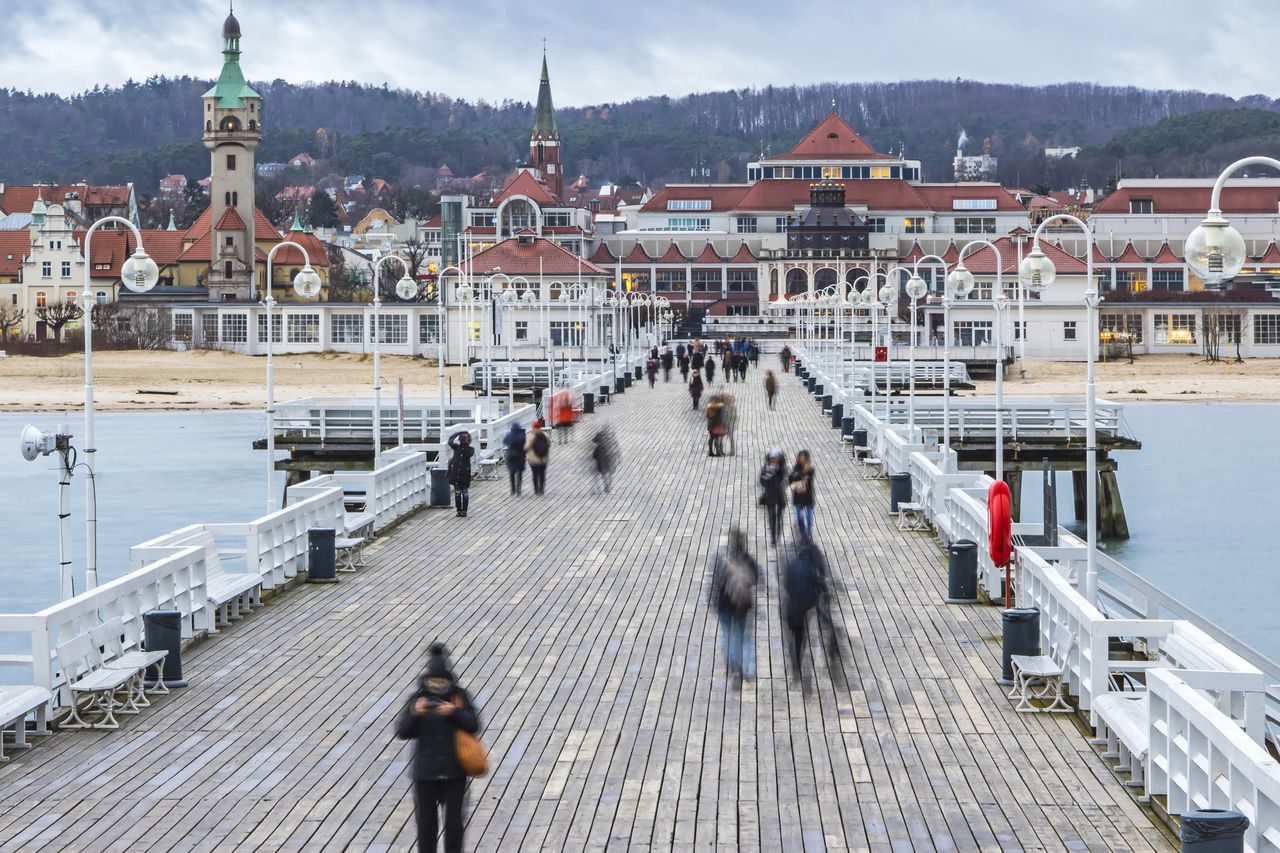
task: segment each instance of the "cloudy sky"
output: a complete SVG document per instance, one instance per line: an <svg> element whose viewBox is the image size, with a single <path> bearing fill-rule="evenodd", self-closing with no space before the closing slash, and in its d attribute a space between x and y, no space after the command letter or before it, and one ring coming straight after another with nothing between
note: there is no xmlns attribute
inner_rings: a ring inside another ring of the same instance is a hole
<svg viewBox="0 0 1280 853"><path fill-rule="evenodd" d="M736 0L653 0L613 3L596 0L425 0L238 0L235 11L244 29L244 64L251 79L283 78L295 82L348 79L472 98L533 100L541 39L546 37L556 101L561 106L623 100L633 97L775 84L962 77L987 81L1041 83L1081 80L1156 88L1196 89L1228 93L1280 95L1280 55L1269 47L1280 41L1280 5L1274 0L1076 0L1069 3L939 0L892 3L881 0ZM42 4L0 0L9 27L5 50L0 53L0 86L64 93L156 75L215 76L226 0L46 0Z"/></svg>

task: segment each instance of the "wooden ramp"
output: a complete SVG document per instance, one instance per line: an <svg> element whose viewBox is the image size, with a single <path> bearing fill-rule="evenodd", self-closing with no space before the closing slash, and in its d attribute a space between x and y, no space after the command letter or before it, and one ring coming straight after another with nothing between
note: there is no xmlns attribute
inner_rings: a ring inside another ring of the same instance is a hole
<svg viewBox="0 0 1280 853"><path fill-rule="evenodd" d="M651 391L640 383L576 427L571 445L554 447L547 496L510 497L504 481L477 485L467 520L437 509L412 518L369 551L369 567L337 584L298 587L185 655L190 684L113 732L62 732L0 768L0 849L315 850L410 850L415 838L404 745L391 737L392 722L435 637L450 644L457 673L478 701L495 770L469 787L468 850L1171 850L1176 847L1110 775L1070 717L1017 715L992 678L1000 665L996 608L944 605L945 571L939 551L927 535L898 532L888 516L885 484L862 480L826 420L794 379L784 380L777 411L765 410L758 369L746 385L715 383L739 398L739 454L728 458L707 458L704 425L678 381ZM821 652L808 695L787 678L777 612L777 585L754 481L764 451L811 448L818 464L818 535L841 586L837 613L853 641L843 688L835 688ZM767 570L754 625L759 679L736 690L718 657L716 618L706 605L709 559L733 525L743 525ZM613 427L624 457L610 495L594 493L587 456L592 431Z"/></svg>

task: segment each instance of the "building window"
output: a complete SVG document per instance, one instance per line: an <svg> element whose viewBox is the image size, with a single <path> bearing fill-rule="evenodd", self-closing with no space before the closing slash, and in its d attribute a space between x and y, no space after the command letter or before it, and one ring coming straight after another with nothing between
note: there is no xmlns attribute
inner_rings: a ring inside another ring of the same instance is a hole
<svg viewBox="0 0 1280 853"><path fill-rule="evenodd" d="M695 270L692 271L692 290L705 292L710 291L719 291L721 288L721 276L719 270Z"/></svg>
<svg viewBox="0 0 1280 853"><path fill-rule="evenodd" d="M219 342L218 331L218 318L217 314L205 314L201 316L202 336L202 343L206 345L215 344Z"/></svg>
<svg viewBox="0 0 1280 853"><path fill-rule="evenodd" d="M408 316L404 314L379 314L377 340L384 344L402 345L408 343ZM370 322L371 340L374 340L374 328L371 315Z"/></svg>
<svg viewBox="0 0 1280 853"><path fill-rule="evenodd" d="M886 179L891 177L891 169L887 166L872 166L870 169L870 177L873 179Z"/></svg>
<svg viewBox="0 0 1280 853"><path fill-rule="evenodd" d="M288 339L289 343L319 343L320 314L288 314Z"/></svg>
<svg viewBox="0 0 1280 853"><path fill-rule="evenodd" d="M1184 287L1184 271L1180 269L1153 269L1151 275L1151 289L1162 291L1182 291Z"/></svg>
<svg viewBox="0 0 1280 853"><path fill-rule="evenodd" d="M1077 338L1077 325L1076 321L1063 321L1063 337L1064 341L1075 341Z"/></svg>
<svg viewBox="0 0 1280 853"><path fill-rule="evenodd" d="M529 339L529 325L528 321L514 321L514 334L516 342L527 342Z"/></svg>
<svg viewBox="0 0 1280 853"><path fill-rule="evenodd" d="M551 321L550 326L550 332L553 345L558 346L581 346L583 339L583 330L581 324L567 321Z"/></svg>
<svg viewBox="0 0 1280 853"><path fill-rule="evenodd" d="M41 265L41 274L42 278L52 278L52 261L43 261Z"/></svg>
<svg viewBox="0 0 1280 853"><path fill-rule="evenodd" d="M1130 214L1151 214L1154 212L1153 199L1130 199Z"/></svg>
<svg viewBox="0 0 1280 853"><path fill-rule="evenodd" d="M996 234L996 221L994 217L957 217L955 221L955 233L960 234Z"/></svg>
<svg viewBox="0 0 1280 853"><path fill-rule="evenodd" d="M952 210L993 210L997 209L997 200L992 198L972 198L968 199L954 199L952 205Z"/></svg>
<svg viewBox="0 0 1280 853"><path fill-rule="evenodd" d="M419 316L419 344L438 344L441 342L440 337L440 318L438 314L423 314Z"/></svg>
<svg viewBox="0 0 1280 853"><path fill-rule="evenodd" d="M357 344L362 343L362 332L363 328L361 315L356 313L335 313L330 316L330 333L332 342L336 344Z"/></svg>
<svg viewBox="0 0 1280 853"><path fill-rule="evenodd" d="M1024 340L1026 331L1026 321L1014 321L1013 326L1013 332L1014 342Z"/></svg>
<svg viewBox="0 0 1280 853"><path fill-rule="evenodd" d="M570 227L573 225L572 220L572 214L568 212L559 211L557 212L548 212L544 214L544 225L550 227Z"/></svg>
<svg viewBox="0 0 1280 853"><path fill-rule="evenodd" d="M1149 290L1145 269L1120 269L1115 271L1115 283L1117 291L1139 293Z"/></svg>
<svg viewBox="0 0 1280 853"><path fill-rule="evenodd" d="M866 222L869 229L872 233L885 233L887 229L885 217L867 217Z"/></svg>
<svg viewBox="0 0 1280 853"><path fill-rule="evenodd" d="M471 226L479 228L495 228L495 214L492 212L472 212L470 215Z"/></svg>
<svg viewBox="0 0 1280 853"><path fill-rule="evenodd" d="M271 337L273 343L280 343L282 340L282 321L279 313L272 314L272 322L271 326L272 330ZM258 316L258 343L264 343L267 341L266 322L266 317L264 313Z"/></svg>
<svg viewBox="0 0 1280 853"><path fill-rule="evenodd" d="M192 340L194 319L192 314L187 313L173 314L173 320L172 341L179 343L190 344Z"/></svg>
<svg viewBox="0 0 1280 853"><path fill-rule="evenodd" d="M757 270L728 270L728 290L731 292L755 292L757 289Z"/></svg>
<svg viewBox="0 0 1280 853"><path fill-rule="evenodd" d="M1194 314L1154 314L1154 343L1159 344L1196 344L1196 318Z"/></svg>
<svg viewBox="0 0 1280 853"><path fill-rule="evenodd" d="M70 278L72 274L72 262L65 260L61 262L61 278Z"/></svg>
<svg viewBox="0 0 1280 853"><path fill-rule="evenodd" d="M1242 318L1239 314L1219 313L1205 313L1203 320L1202 328L1206 338L1214 335L1219 343L1233 344L1239 342L1242 336Z"/></svg>
<svg viewBox="0 0 1280 853"><path fill-rule="evenodd" d="M705 217L669 217L667 221L667 230L692 231L710 231L710 219Z"/></svg>
<svg viewBox="0 0 1280 853"><path fill-rule="evenodd" d="M1132 313L1101 313L1100 318L1100 341L1105 342L1116 340L1129 340L1133 343L1142 343L1142 318L1140 314Z"/></svg>
<svg viewBox="0 0 1280 853"><path fill-rule="evenodd" d="M775 217L775 228L777 233L787 233L789 221L789 217L783 216Z"/></svg>
<svg viewBox="0 0 1280 853"><path fill-rule="evenodd" d="M96 298L95 300L97 305L103 305L107 304L108 300L108 294L104 291L98 291L96 294Z"/></svg>
<svg viewBox="0 0 1280 853"><path fill-rule="evenodd" d="M222 315L221 322L221 335L223 343L248 343L248 315L240 313Z"/></svg>
<svg viewBox="0 0 1280 853"><path fill-rule="evenodd" d="M685 291L685 279L683 270L659 270L656 275L656 289L658 292Z"/></svg>
<svg viewBox="0 0 1280 853"><path fill-rule="evenodd" d="M757 233L758 229L758 222L756 217L739 217L736 221L736 233Z"/></svg>
<svg viewBox="0 0 1280 853"><path fill-rule="evenodd" d="M35 295L35 303L37 308L46 307L48 303L47 300L47 293L44 291L37 291Z"/></svg>
<svg viewBox="0 0 1280 853"><path fill-rule="evenodd" d="M469 323L468 336L468 340L473 343L478 343L481 339L481 321L477 320L474 320Z"/></svg>
<svg viewBox="0 0 1280 853"><path fill-rule="evenodd" d="M1258 314L1253 317L1254 344L1280 344L1280 314Z"/></svg>
<svg viewBox="0 0 1280 853"><path fill-rule="evenodd" d="M228 234L225 238L225 246L230 248L234 246L234 237Z"/></svg>
<svg viewBox="0 0 1280 853"><path fill-rule="evenodd" d="M903 229L904 233L915 234L924 233L925 229L925 218L921 217L905 217L903 223Z"/></svg>
<svg viewBox="0 0 1280 853"><path fill-rule="evenodd" d="M991 345L993 330L991 321L955 321L954 326L955 334L954 345L961 346L984 346Z"/></svg>
<svg viewBox="0 0 1280 853"><path fill-rule="evenodd" d="M232 154L228 154L226 157L226 167L228 171L234 171L236 168L236 155Z"/></svg>
<svg viewBox="0 0 1280 853"><path fill-rule="evenodd" d="M712 206L710 200L702 199L672 199L667 201L667 211L710 211Z"/></svg>

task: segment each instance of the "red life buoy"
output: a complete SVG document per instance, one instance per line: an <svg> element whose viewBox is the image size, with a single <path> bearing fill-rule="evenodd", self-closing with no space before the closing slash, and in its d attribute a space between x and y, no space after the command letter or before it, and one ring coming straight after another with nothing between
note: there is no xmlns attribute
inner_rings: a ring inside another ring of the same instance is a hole
<svg viewBox="0 0 1280 853"><path fill-rule="evenodd" d="M1011 528L1011 494L1008 486L1004 481L998 480L991 485L988 495L989 532L988 550L993 563L998 566L1003 566L1008 563L1012 555Z"/></svg>

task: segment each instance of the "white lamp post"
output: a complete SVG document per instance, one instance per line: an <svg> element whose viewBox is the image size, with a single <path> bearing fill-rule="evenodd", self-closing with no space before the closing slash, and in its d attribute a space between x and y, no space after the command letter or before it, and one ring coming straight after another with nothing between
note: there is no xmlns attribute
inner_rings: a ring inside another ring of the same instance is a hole
<svg viewBox="0 0 1280 853"><path fill-rule="evenodd" d="M910 360L908 425L910 441L915 443L915 425L914 421L916 390L915 362L917 338L917 311L918 301L927 291L927 286L923 279L913 272L906 284L906 293L910 299L911 317Z"/></svg>
<svg viewBox="0 0 1280 853"><path fill-rule="evenodd" d="M94 232L102 225L112 223L129 227L138 243L136 251L121 267L121 280L125 287L134 292L146 292L153 288L160 278L157 265L144 251L139 230L127 219L116 216L108 216L95 221L87 231L84 240L84 289L82 297L84 319L85 391L85 433L86 501L85 523L86 571L86 590L97 587L96 536L97 523L96 510L94 407L92 354L92 311L97 301L90 282L92 266L91 242Z"/></svg>
<svg viewBox="0 0 1280 853"><path fill-rule="evenodd" d="M1084 297L1086 317L1086 528L1087 545L1085 583L1085 597L1092 604L1097 604L1097 461L1095 365L1098 334L1096 327L1097 308L1101 300L1095 287L1093 272L1093 235L1087 225L1076 217L1066 214L1057 214L1044 220L1036 230L1032 250L1019 265L1019 280L1029 292L1041 292L1057 278L1054 263L1044 255L1040 248L1040 237L1046 226L1055 221L1071 222L1084 233L1086 242L1086 291ZM1243 241L1241 241L1239 257L1243 258ZM1188 247L1187 257L1190 264L1191 251ZM1216 208L1217 198L1216 193L1213 202Z"/></svg>
<svg viewBox="0 0 1280 853"><path fill-rule="evenodd" d="M266 372L266 426L267 448L266 505L267 514L276 510L273 482L275 469L274 402L274 385L273 344L274 338L273 311L276 304L273 294L273 264L276 253L285 246L297 248L304 256L304 266L294 278L293 287L299 296L310 298L320 293L322 283L319 276L310 265L309 256L304 247L293 241L281 241L267 253L265 294L262 302L265 312L267 353Z"/></svg>
<svg viewBox="0 0 1280 853"><path fill-rule="evenodd" d="M417 284L410 276L407 262L397 255L389 254L378 259L373 265L372 333L374 349L374 378L373 387L374 395L373 418L373 468L380 468L382 439L381 420L381 393L380 346L382 335L380 320L381 294L381 270L386 261L394 259L404 268L404 274L397 284L397 291L417 293Z"/></svg>
<svg viewBox="0 0 1280 853"><path fill-rule="evenodd" d="M886 314L886 379L885 402L885 421L886 427L890 422L890 399L892 392L892 317L890 313L890 306L897 303L898 292L896 284L889 280L889 275L885 274L886 281L880 288L878 294L879 302L884 305Z"/></svg>
<svg viewBox="0 0 1280 853"><path fill-rule="evenodd" d="M1280 170L1280 160L1262 156L1250 156L1234 162L1221 172L1212 189L1210 206L1205 219L1187 238L1184 248L1185 261L1208 286L1219 286L1236 275L1243 266L1246 255L1244 239L1223 215L1220 206L1221 193L1229 177L1240 169L1253 165L1260 165Z"/></svg>
<svg viewBox="0 0 1280 853"><path fill-rule="evenodd" d="M950 312L955 300L967 298L974 288L975 284L973 274L960 262L946 277L943 303L944 309L944 359L945 387L943 405L943 443L948 469L952 458L950 437L951 433L950 408L950 347L952 335Z"/></svg>
<svg viewBox="0 0 1280 853"><path fill-rule="evenodd" d="M993 251L996 261L996 269L993 294L993 306L995 313L995 328L994 332L996 393L995 452L995 472L997 480L1003 480L1004 476L1003 387L1003 340L1002 333L1004 312L1008 305L1008 300L1004 293L1002 284L1003 262L1001 254L994 244L986 240L973 240L960 249L957 265L957 270L963 267L963 259L972 247L987 246Z"/></svg>
<svg viewBox="0 0 1280 853"><path fill-rule="evenodd" d="M919 267L922 262L932 260L945 271L946 261L936 254L924 255L913 263L911 275L907 285L909 297L914 286L922 297L927 291L927 285L920 290L920 286L925 284L919 274ZM950 380L949 359L945 357L949 355L949 349L944 345L944 396L950 396ZM914 357L913 353L911 388L910 421L914 427L914 402L915 390ZM913 346L915 342L916 304L917 297L912 297L912 306ZM946 447L944 454L944 472L949 456L950 448ZM945 298L946 288L945 279L943 284L944 302L944 314L946 309ZM950 323L948 318L944 323ZM918 281L919 285L912 284Z"/></svg>

